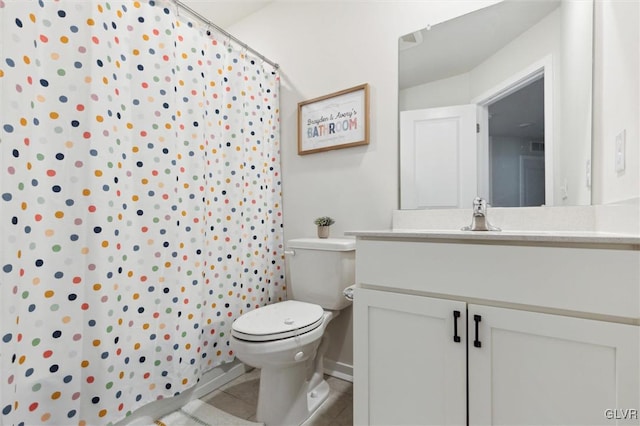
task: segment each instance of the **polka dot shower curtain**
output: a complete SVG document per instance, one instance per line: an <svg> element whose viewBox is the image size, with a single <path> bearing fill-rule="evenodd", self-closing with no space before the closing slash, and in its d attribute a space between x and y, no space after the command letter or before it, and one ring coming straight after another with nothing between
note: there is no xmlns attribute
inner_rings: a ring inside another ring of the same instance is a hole
<svg viewBox="0 0 640 426"><path fill-rule="evenodd" d="M1 185L0 215L2 270L0 274L0 377L1 425L113 424L146 403L175 395L194 386L205 371L234 359L228 343L231 322L241 313L284 298L283 253L279 158L278 75L227 42L223 36L207 36L207 28L189 20L170 1L34 1L0 0L0 113Z"/></svg>

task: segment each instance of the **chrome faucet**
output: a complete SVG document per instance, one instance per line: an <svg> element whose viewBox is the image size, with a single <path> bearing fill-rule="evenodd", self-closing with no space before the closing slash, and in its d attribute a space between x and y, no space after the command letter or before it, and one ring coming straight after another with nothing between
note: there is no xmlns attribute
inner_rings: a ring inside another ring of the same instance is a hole
<svg viewBox="0 0 640 426"><path fill-rule="evenodd" d="M466 231L501 231L501 229L490 224L487 218L487 208L486 201L480 197L476 197L473 201L473 205L472 220L471 225L461 228L461 230Z"/></svg>

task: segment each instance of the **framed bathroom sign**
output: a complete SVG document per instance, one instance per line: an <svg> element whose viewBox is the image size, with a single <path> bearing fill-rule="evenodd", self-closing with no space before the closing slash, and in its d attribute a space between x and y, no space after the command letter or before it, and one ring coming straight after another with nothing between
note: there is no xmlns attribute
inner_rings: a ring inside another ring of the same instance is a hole
<svg viewBox="0 0 640 426"><path fill-rule="evenodd" d="M298 154L301 155L368 144L369 140L369 90L367 83L317 98L298 103Z"/></svg>

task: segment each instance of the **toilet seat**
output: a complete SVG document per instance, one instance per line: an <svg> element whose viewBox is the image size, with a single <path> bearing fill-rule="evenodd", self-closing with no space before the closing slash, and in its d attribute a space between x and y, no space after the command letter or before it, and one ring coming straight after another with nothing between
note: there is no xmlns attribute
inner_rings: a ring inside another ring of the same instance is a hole
<svg viewBox="0 0 640 426"><path fill-rule="evenodd" d="M238 339L253 342L264 342L285 339L307 333L319 327L323 322L323 316L324 312L321 306L304 302L290 300L269 305L254 310L242 315L233 322L231 335Z"/></svg>

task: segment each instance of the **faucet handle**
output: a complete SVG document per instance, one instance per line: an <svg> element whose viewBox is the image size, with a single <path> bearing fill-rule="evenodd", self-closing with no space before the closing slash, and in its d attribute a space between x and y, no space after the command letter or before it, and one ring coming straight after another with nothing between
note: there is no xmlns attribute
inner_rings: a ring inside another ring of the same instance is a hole
<svg viewBox="0 0 640 426"><path fill-rule="evenodd" d="M487 207L486 200L480 197L475 197L473 201L473 214L475 215L477 214L485 216L486 215Z"/></svg>
<svg viewBox="0 0 640 426"><path fill-rule="evenodd" d="M487 203L483 198L479 197L474 197L473 203L472 222L470 226L466 226L460 229L466 231L501 231L501 229L490 224L487 217Z"/></svg>

